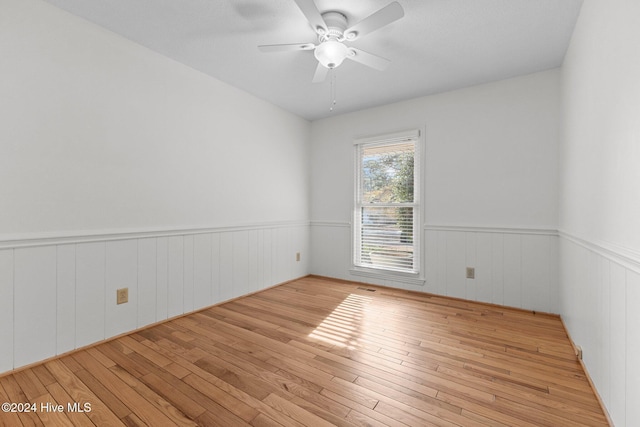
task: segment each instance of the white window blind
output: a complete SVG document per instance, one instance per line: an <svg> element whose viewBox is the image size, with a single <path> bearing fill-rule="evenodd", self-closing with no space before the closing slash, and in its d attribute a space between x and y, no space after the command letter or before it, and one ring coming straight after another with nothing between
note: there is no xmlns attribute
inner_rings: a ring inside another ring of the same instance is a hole
<svg viewBox="0 0 640 427"><path fill-rule="evenodd" d="M414 273L419 271L419 171L418 132L405 133L375 139L371 138L356 141L356 191L354 221L354 264L359 267Z"/></svg>

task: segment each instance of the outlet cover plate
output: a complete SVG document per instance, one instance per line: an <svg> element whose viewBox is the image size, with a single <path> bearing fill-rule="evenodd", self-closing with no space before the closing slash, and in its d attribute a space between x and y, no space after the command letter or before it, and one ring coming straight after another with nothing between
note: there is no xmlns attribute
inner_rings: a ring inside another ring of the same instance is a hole
<svg viewBox="0 0 640 427"><path fill-rule="evenodd" d="M471 267L467 267L466 270L466 278L470 279L474 279L475 277L475 268Z"/></svg>
<svg viewBox="0 0 640 427"><path fill-rule="evenodd" d="M128 288L120 288L122 289L117 289L117 305L121 304L129 302L128 301Z"/></svg>

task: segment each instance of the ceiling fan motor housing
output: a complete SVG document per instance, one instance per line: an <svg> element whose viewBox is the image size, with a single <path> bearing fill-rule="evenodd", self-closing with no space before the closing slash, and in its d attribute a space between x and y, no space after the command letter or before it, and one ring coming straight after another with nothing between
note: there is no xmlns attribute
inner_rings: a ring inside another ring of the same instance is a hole
<svg viewBox="0 0 640 427"><path fill-rule="evenodd" d="M326 33L319 34L319 40L321 43L328 40L333 40L342 41L344 32L347 27L347 20L346 16L339 12L331 11L322 14L322 17L326 24L328 29Z"/></svg>

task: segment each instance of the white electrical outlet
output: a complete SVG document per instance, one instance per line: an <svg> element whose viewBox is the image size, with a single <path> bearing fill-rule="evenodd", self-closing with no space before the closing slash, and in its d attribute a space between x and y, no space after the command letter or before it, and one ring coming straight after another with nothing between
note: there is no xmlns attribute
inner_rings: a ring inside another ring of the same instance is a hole
<svg viewBox="0 0 640 427"><path fill-rule="evenodd" d="M466 278L470 279L474 279L475 277L475 268L471 267L467 267L466 270Z"/></svg>

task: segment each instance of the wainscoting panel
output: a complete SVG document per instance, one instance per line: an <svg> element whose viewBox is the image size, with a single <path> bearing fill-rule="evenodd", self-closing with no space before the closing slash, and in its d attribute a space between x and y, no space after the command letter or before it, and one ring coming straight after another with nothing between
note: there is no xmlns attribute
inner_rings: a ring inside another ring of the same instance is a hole
<svg viewBox="0 0 640 427"><path fill-rule="evenodd" d="M76 300L76 245L57 245L57 326L56 331L57 341L56 352L59 354L75 349Z"/></svg>
<svg viewBox="0 0 640 427"><path fill-rule="evenodd" d="M106 265L105 308L106 312L105 323L105 337L109 338L137 328L138 298L138 239L106 242ZM121 288L128 288L128 303L122 304L117 304L117 290Z"/></svg>
<svg viewBox="0 0 640 427"><path fill-rule="evenodd" d="M628 272L627 279L626 310L627 316L627 335L625 338L626 346L626 362L625 377L629 379L626 383L626 398L629 403L626 408L626 419L629 426L632 421L636 421L640 420L640 405L636 404L640 401L640 365L637 361L640 354L640 313L638 309L640 305L640 274L632 272Z"/></svg>
<svg viewBox="0 0 640 427"><path fill-rule="evenodd" d="M503 271L505 258L504 255L504 234L500 233L491 233L491 252L490 273L485 274L490 277L491 285L491 294L482 296L491 298L485 300L481 299L480 301L487 302L491 302L497 304L504 304L504 287L505 289L504 275L496 273L502 271Z"/></svg>
<svg viewBox="0 0 640 427"><path fill-rule="evenodd" d="M15 363L25 365L39 360L55 352L57 342L56 335L56 306L50 302L56 301L56 249L54 245L35 248L23 248L15 250L14 269L14 345Z"/></svg>
<svg viewBox="0 0 640 427"><path fill-rule="evenodd" d="M219 290L220 300L227 300L233 298L233 234L232 232L223 232L220 236L220 246L221 250L220 255L220 288Z"/></svg>
<svg viewBox="0 0 640 427"><path fill-rule="evenodd" d="M249 259L249 244L248 231L242 231L240 232L233 233L233 253L232 264L233 268L232 275L232 284L230 296L232 299L249 293L248 279Z"/></svg>
<svg viewBox="0 0 640 427"><path fill-rule="evenodd" d="M262 245L264 249L263 265L264 267L264 276L261 287L265 287L265 283L263 282L275 281L275 258L273 254L274 237L272 232L269 230L263 230L263 240Z"/></svg>
<svg viewBox="0 0 640 427"><path fill-rule="evenodd" d="M195 309L198 309L209 306L213 303L212 274L212 235L209 233L194 236L194 265L193 269L194 291L194 299Z"/></svg>
<svg viewBox="0 0 640 427"><path fill-rule="evenodd" d="M446 260L444 273L445 283L445 295L460 298L467 298L466 266L470 265L466 262L467 252L466 247L468 243L464 232L454 232L447 233L445 248ZM424 260L428 263L432 260Z"/></svg>
<svg viewBox="0 0 640 427"><path fill-rule="evenodd" d="M257 281L256 286L258 290L268 287L267 283L272 282L271 238L271 233L267 230L258 230L257 237L258 244L257 245L258 250L257 257ZM309 255L309 248L305 248L308 257Z"/></svg>
<svg viewBox="0 0 640 427"><path fill-rule="evenodd" d="M465 238L466 242L465 243L466 256L467 264L475 266L474 269L478 270L478 258L477 254L478 250L477 245L478 241L477 237L477 233L466 233ZM478 292L477 283L482 283L482 277L478 278L476 274L473 279L467 278L465 277L465 281L466 299L476 301ZM465 276L466 274L466 267L465 269Z"/></svg>
<svg viewBox="0 0 640 427"><path fill-rule="evenodd" d="M456 227L428 226L425 231L426 260L426 280L425 291L448 296L543 312L558 313L557 307L552 301L557 300L557 236L554 231L546 230L512 229L491 229L476 227ZM466 267L475 268L475 279L466 278Z"/></svg>
<svg viewBox="0 0 640 427"><path fill-rule="evenodd" d="M626 381L627 357L626 346L627 324L626 302L627 272L622 266L614 263L611 268L610 311L611 322L613 326L610 332L611 336L610 346L611 362L611 389L610 405L613 413L626 414L626 402L633 402L626 399ZM625 425L626 423L616 423L616 425ZM585 283L590 280L587 276ZM591 305L591 301L588 301L588 305ZM639 356L635 354L635 359Z"/></svg>
<svg viewBox="0 0 640 427"><path fill-rule="evenodd" d="M14 259L13 261L14 250L0 250L0 341L2 344L2 351L0 351L0 373L12 369L14 365L14 348L13 344L14 330L14 300L13 271Z"/></svg>
<svg viewBox="0 0 640 427"><path fill-rule="evenodd" d="M93 242L76 244L76 297L75 348L84 346L105 339L105 309L106 305L105 294L105 242ZM16 367L21 365L16 363Z"/></svg>
<svg viewBox="0 0 640 427"><path fill-rule="evenodd" d="M420 285L414 280L386 277L362 276L351 271L351 228L348 223L312 222L313 259L312 270L314 274L348 280L358 281L401 288L543 312L558 313L558 267L557 232L553 230L441 226L425 226L423 241L423 257L424 285ZM466 278L466 267L475 268L475 279Z"/></svg>
<svg viewBox="0 0 640 427"><path fill-rule="evenodd" d="M138 286L137 303L137 321L136 323L138 328L154 323L156 318L157 304L156 284L157 282L157 242L155 238L138 239L137 288Z"/></svg>
<svg viewBox="0 0 640 427"><path fill-rule="evenodd" d="M184 285L184 236L171 236L168 240L168 252L167 256L168 262L168 317L173 317L185 312L184 307L185 292Z"/></svg>
<svg viewBox="0 0 640 427"><path fill-rule="evenodd" d="M494 258L493 235L489 233L481 233L475 233L475 265L476 270L475 279L468 279L466 281L475 280L475 283L471 283L468 287L474 289L473 300L480 301L490 301L493 297L493 278L491 274L494 268Z"/></svg>
<svg viewBox="0 0 640 427"><path fill-rule="evenodd" d="M190 312L195 309L194 292L194 235L188 235L183 238L183 301L183 312Z"/></svg>
<svg viewBox="0 0 640 427"><path fill-rule="evenodd" d="M286 230L272 230L272 248L274 271L274 280L279 283L284 281L281 275L283 271L286 271L290 259L293 259L293 254L290 256L284 257L279 254L289 252L288 246L289 240Z"/></svg>
<svg viewBox="0 0 640 427"><path fill-rule="evenodd" d="M640 267L640 258L631 259L625 254L595 243L585 241L562 232L560 238L560 255L562 259L560 306L564 322L573 341L583 349L583 361L613 421L616 426L633 426L640 420L640 407L632 402L640 402L640 369L637 362L640 349Z"/></svg>
<svg viewBox="0 0 640 427"><path fill-rule="evenodd" d="M259 275L258 268L258 252L259 254L258 245L258 230L250 230L248 234L248 261L249 265L248 270L248 288L250 292L256 292L259 288L258 279Z"/></svg>
<svg viewBox="0 0 640 427"><path fill-rule="evenodd" d="M168 237L158 237L156 240L156 322L164 320L168 318Z"/></svg>
<svg viewBox="0 0 640 427"><path fill-rule="evenodd" d="M0 373L33 363L157 322L309 274L310 247L308 223L294 222L200 230L146 232L133 235L121 234L34 239L0 243ZM116 290L127 287L129 303L116 305ZM296 252L301 252L301 261L296 261Z"/></svg>
<svg viewBox="0 0 640 427"><path fill-rule="evenodd" d="M216 301L223 301L220 290L221 288L221 257L221 233L212 233L211 238L211 243L212 251L211 249L212 278L211 289L212 303Z"/></svg>
<svg viewBox="0 0 640 427"><path fill-rule="evenodd" d="M503 286L503 298L501 304L512 307L517 307L522 308L522 236L518 234L505 234L503 237L503 246L504 250L503 257L503 269L493 272L496 275L503 275L503 282L506 286Z"/></svg>

